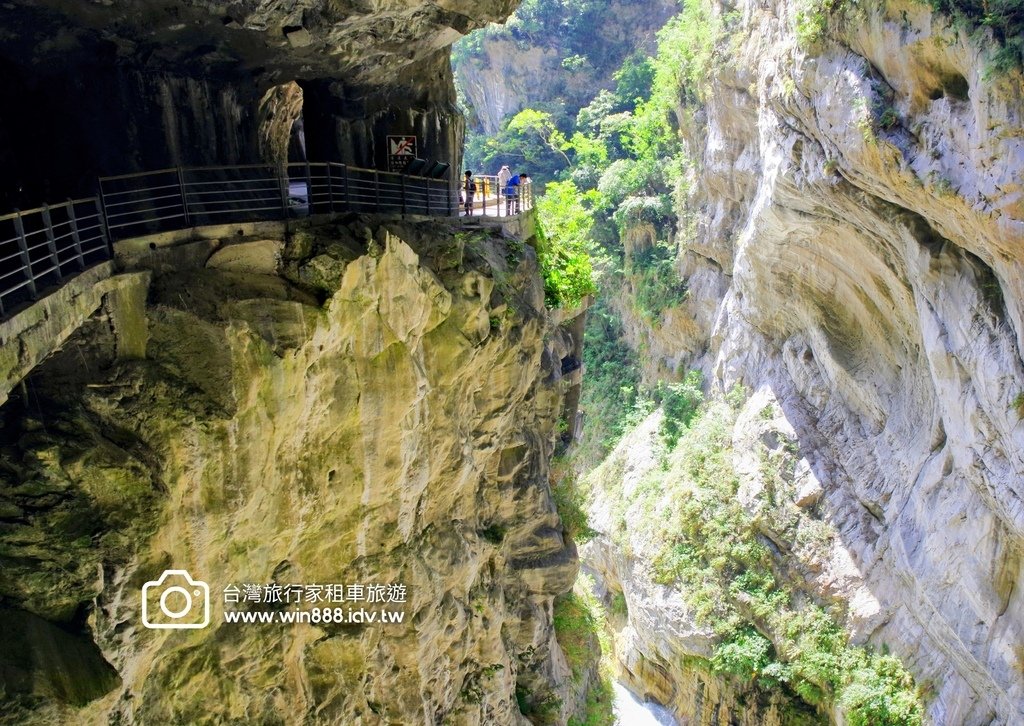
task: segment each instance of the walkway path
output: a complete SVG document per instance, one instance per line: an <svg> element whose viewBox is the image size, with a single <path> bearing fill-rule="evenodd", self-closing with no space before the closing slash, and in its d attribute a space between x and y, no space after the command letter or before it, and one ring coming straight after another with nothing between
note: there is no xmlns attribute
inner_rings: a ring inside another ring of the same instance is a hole
<svg viewBox="0 0 1024 726"><path fill-rule="evenodd" d="M295 163L277 168L263 165L180 167L100 179L98 196L0 216L0 321L8 317L15 308L39 299L86 269L113 256L113 243L117 240L208 225L292 219L324 214L338 214L347 212L456 217L461 212L458 194L449 180L379 171L334 163ZM475 205L473 217L505 217L503 206L492 190ZM532 194L523 194L521 212L532 208Z"/></svg>
<svg viewBox="0 0 1024 726"><path fill-rule="evenodd" d="M514 216L520 212L532 209L534 201L532 183L528 182L515 190L515 196L510 199L501 189L496 175L477 175L473 177L478 192L474 195L472 206L471 215L466 215L464 208L464 198L460 191L460 206L459 213L463 216L480 216L501 217Z"/></svg>

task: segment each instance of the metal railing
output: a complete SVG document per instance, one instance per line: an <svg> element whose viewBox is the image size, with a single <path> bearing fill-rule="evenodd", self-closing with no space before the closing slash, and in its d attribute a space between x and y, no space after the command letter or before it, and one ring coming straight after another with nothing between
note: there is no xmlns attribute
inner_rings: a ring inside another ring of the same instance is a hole
<svg viewBox="0 0 1024 726"><path fill-rule="evenodd" d="M502 186L496 175L474 175L473 179L476 185L469 212L473 216L512 216L533 208L533 192L532 183L528 182L514 187ZM465 189L465 177L460 180L460 192L459 209L461 214L466 214Z"/></svg>
<svg viewBox="0 0 1024 726"><path fill-rule="evenodd" d="M180 167L100 179L100 197L112 237L120 238L153 232L214 224L285 219L340 212L375 212L441 216L454 215L456 203L446 180L365 169L336 163L293 163L279 168L264 165Z"/></svg>
<svg viewBox="0 0 1024 726"><path fill-rule="evenodd" d="M292 163L278 167L263 165L185 167L99 178L99 196L0 216L0 320L14 307L39 298L41 292L94 264L112 257L114 240L207 225L280 220L343 212L386 213L456 217L464 206L458 192L453 190L447 180L354 167L337 163ZM524 185L511 195L498 188L497 177L480 176L472 213L477 216L512 216L533 207L532 186Z"/></svg>
<svg viewBox="0 0 1024 726"><path fill-rule="evenodd" d="M0 217L0 318L5 317L11 308L24 302L38 299L41 290L64 283L65 279L111 256L110 239L105 227L100 200L95 198L69 200L62 204L15 212Z"/></svg>

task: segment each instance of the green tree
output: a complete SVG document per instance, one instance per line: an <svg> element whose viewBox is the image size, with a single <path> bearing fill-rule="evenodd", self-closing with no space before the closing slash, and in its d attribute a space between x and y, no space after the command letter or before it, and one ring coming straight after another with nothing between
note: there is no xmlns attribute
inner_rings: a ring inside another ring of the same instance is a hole
<svg viewBox="0 0 1024 726"><path fill-rule="evenodd" d="M631 110L650 97L655 75L655 68L652 60L647 54L636 52L626 58L621 67L614 75L616 85L614 97L620 110Z"/></svg>
<svg viewBox="0 0 1024 726"><path fill-rule="evenodd" d="M549 149L562 157L567 167L572 163L565 151L571 147L565 135L555 124L550 113L527 108L521 111L510 120L506 128L511 133L521 137L537 139Z"/></svg>
<svg viewBox="0 0 1024 726"><path fill-rule="evenodd" d="M542 186L547 180L557 178L570 164L568 153L572 148L572 144L554 122L554 113L539 109L525 109L507 120L499 133L491 138L473 134L468 137L465 153L465 163L468 168L480 169L487 173L495 173L501 165L506 164L516 171L527 171Z"/></svg>
<svg viewBox="0 0 1024 726"><path fill-rule="evenodd" d="M597 292L592 261L590 255L590 231L593 225L590 209L596 196L594 192L581 193L572 182L553 182L548 184L543 196L538 199L539 229L538 257L544 279L547 304L552 307L576 307L587 296Z"/></svg>

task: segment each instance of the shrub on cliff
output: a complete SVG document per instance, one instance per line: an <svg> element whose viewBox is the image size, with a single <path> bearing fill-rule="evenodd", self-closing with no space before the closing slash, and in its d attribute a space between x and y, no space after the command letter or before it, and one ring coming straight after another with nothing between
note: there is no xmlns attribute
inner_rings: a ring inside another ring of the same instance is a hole
<svg viewBox="0 0 1024 726"><path fill-rule="evenodd" d="M584 470L591 470L607 455L626 431L649 414L653 405L640 393L640 375L635 362L635 354L623 341L624 332L620 320L610 308L607 294L602 294L588 311L583 355L586 372L581 395L581 409L586 412L586 423L581 440L577 443L574 458Z"/></svg>
<svg viewBox="0 0 1024 726"><path fill-rule="evenodd" d="M675 449L669 454L667 470L653 470L649 484L637 488L631 500L622 505L632 510L672 503L663 516L635 526L650 527L647 536L663 544L652 565L656 582L674 587L685 596L699 622L713 630L719 642L706 667L714 672L795 696L813 707L838 706L850 726L913 726L922 723L922 707L912 678L897 658L855 646L842 626L842 615L812 601L776 574L801 567L799 560L768 542L765 530L794 537L802 516L792 503L792 491L780 496L777 504L761 508L739 502L739 479L733 465L733 434L737 407L714 400L702 404L679 436ZM774 486L786 484L780 475Z"/></svg>
<svg viewBox="0 0 1024 726"><path fill-rule="evenodd" d="M1019 0L990 0L986 2L975 0L928 0L929 4L936 10L947 14L976 31L985 28L991 28L993 36L1000 46L992 58L990 68L997 73L1019 70L1024 66L1024 4Z"/></svg>
<svg viewBox="0 0 1024 726"><path fill-rule="evenodd" d="M616 722L613 706L613 692L611 684L611 673L607 656L611 654L611 644L607 634L604 609L594 593L593 579L582 573L573 590L555 599L553 609L553 624L557 641L562 650L571 669L573 686L587 689L585 708L568 718L568 726L613 726Z"/></svg>
<svg viewBox="0 0 1024 726"><path fill-rule="evenodd" d="M580 480L576 471L569 465L569 461L563 457L556 457L552 462L550 481L552 497L565 532L576 544L581 545L591 540L597 533L591 528L587 511L590 504L590 495L589 488L584 481Z"/></svg>
<svg viewBox="0 0 1024 726"><path fill-rule="evenodd" d="M666 309L680 305L686 300L687 286L681 277L675 266L675 251L667 243L659 242L651 246L635 252L629 262L627 271L631 284L636 309L649 323L656 323L662 312Z"/></svg>
<svg viewBox="0 0 1024 726"><path fill-rule="evenodd" d="M715 13L710 0L698 0L685 3L683 10L666 24L658 33L658 54L654 62L654 79L651 100L654 104L671 107L677 103L680 90L686 100L697 100L703 97L707 90L715 55L715 48L723 29L720 17Z"/></svg>
<svg viewBox="0 0 1024 726"><path fill-rule="evenodd" d="M572 182L555 182L548 185L544 195L537 200L539 221L537 253L545 284L545 297L549 307L577 307L587 296L597 292L592 261L589 252L589 235L593 223L588 207L594 200L593 193L581 194Z"/></svg>
<svg viewBox="0 0 1024 726"><path fill-rule="evenodd" d="M702 391L703 376L700 371L690 370L682 382L660 384L656 392L662 406L664 414L661 425L661 434L669 449L673 449L683 433L697 414L699 407L704 399Z"/></svg>

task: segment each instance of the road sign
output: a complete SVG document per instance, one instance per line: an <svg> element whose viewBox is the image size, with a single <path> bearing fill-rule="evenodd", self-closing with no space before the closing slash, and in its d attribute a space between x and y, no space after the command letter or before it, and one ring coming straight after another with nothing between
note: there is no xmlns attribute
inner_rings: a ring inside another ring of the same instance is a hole
<svg viewBox="0 0 1024 726"><path fill-rule="evenodd" d="M387 136L388 158L388 163L389 171L396 172L402 171L409 162L416 158L417 154L417 136L392 135Z"/></svg>

